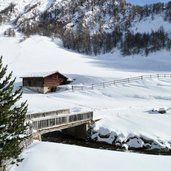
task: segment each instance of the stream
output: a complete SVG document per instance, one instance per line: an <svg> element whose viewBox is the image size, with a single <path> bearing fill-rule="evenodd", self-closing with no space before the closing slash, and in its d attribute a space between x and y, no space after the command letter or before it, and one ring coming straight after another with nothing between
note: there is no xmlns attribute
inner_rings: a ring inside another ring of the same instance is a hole
<svg viewBox="0 0 171 171"><path fill-rule="evenodd" d="M166 152L162 152L154 150L149 151L141 149L135 149L127 150L120 148L122 147L117 147L113 145L108 144L103 142L95 142L91 140L86 140L74 138L73 136L66 135L64 134L60 131L55 131L57 132L53 132L45 134L42 135L42 141L53 142L67 144L80 146L85 147L99 149L107 150L120 151L124 152L126 151L138 153L144 154L161 155L171 155L171 151Z"/></svg>

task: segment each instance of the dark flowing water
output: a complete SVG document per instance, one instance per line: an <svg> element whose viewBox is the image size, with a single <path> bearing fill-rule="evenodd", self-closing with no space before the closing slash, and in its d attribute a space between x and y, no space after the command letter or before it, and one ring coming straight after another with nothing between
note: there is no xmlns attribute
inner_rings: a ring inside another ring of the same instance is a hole
<svg viewBox="0 0 171 171"><path fill-rule="evenodd" d="M42 135L42 141L54 142L59 143L74 145L78 145L78 146L94 148L99 149L113 150L117 150L117 149L117 148L111 145L103 143L95 142L88 140L78 139L72 136L66 135L59 131L57 131L55 132L49 133ZM123 150L119 149L118 150L119 151L125 151Z"/></svg>
<svg viewBox="0 0 171 171"><path fill-rule="evenodd" d="M117 147L113 145L108 144L101 142L96 142L89 140L77 139L71 136L63 134L61 131L55 131L57 132L53 132L42 135L42 141L44 141L60 143L73 145L77 145L79 146L93 148L98 149L111 150L116 151L120 151L124 152L127 150L120 148L122 147ZM166 155L171 155L171 151L165 152L161 152L157 150L153 150L149 151L148 149L148 151L144 149L132 149L128 151L130 152L141 153L145 154Z"/></svg>

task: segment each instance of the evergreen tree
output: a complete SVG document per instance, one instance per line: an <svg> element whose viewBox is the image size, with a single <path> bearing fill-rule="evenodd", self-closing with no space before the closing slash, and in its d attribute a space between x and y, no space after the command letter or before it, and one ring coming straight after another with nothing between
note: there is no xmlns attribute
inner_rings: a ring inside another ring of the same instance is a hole
<svg viewBox="0 0 171 171"><path fill-rule="evenodd" d="M5 167L5 163L10 160L13 159L17 159L23 148L21 144L23 140L27 138L25 134L26 128L25 124L24 126L26 111L27 113L27 107L26 102L24 103L19 104L18 101L21 97L22 93L21 89L17 90L14 91L14 85L15 79L12 79L12 72L9 74L7 74L7 66L3 67L2 61L2 57L0 57L0 167ZM15 160L18 161L20 160Z"/></svg>

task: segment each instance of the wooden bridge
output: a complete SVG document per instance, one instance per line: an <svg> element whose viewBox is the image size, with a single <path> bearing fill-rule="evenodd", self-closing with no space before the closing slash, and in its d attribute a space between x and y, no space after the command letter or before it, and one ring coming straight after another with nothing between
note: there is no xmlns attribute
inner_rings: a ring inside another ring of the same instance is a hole
<svg viewBox="0 0 171 171"><path fill-rule="evenodd" d="M39 113L27 114L26 121L28 121L31 123L30 126L30 130L36 130L35 133L32 133L34 138L41 140L41 135L47 133L59 130L67 130L67 133L73 134L73 136L82 137L84 137L89 127L93 120L93 113L92 111L86 112L74 113L70 113L69 109L66 109L62 110L52 111L41 113Z"/></svg>

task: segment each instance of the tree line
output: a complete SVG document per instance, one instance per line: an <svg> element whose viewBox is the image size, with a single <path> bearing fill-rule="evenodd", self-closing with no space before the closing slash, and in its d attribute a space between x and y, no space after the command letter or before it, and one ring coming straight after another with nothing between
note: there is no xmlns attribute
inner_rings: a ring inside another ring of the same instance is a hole
<svg viewBox="0 0 171 171"><path fill-rule="evenodd" d="M38 34L46 36L55 37L61 38L63 42L65 48L76 50L81 53L92 54L98 55L97 54L110 52L115 47L119 48L124 55L143 53L147 55L151 52L159 50L163 48L170 50L170 45L171 37L162 27L158 30L152 31L149 33L134 33L131 29L133 23L136 19L136 22L141 22L143 19L154 20L157 15L162 16L164 20L171 24L171 2L165 3L157 3L150 5L140 6L136 6L127 4L125 0L120 1L114 0L74 0L76 1L63 0L62 3L58 3L49 8L38 16L38 21L33 18L22 20L15 20L16 28L27 36L34 34ZM0 19L6 14L10 15L15 5L11 5L3 11L0 12ZM15 36L14 30L7 30L4 35ZM89 14L93 15L88 18L88 17ZM36 4L35 6L30 9L36 8Z"/></svg>

